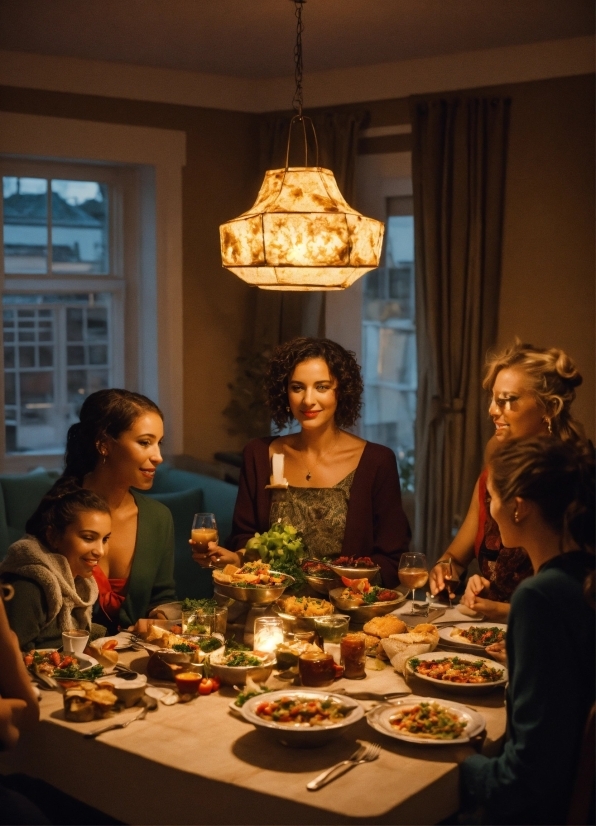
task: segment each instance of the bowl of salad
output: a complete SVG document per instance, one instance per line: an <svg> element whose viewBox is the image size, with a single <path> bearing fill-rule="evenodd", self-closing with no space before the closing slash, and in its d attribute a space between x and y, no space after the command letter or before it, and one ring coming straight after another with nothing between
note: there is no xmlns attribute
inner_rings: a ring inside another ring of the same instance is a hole
<svg viewBox="0 0 596 826"><path fill-rule="evenodd" d="M220 680L223 685L245 685L248 677L257 682L265 682L271 674L276 662L276 657L275 653L246 650L240 650L240 648L226 646L210 655L209 660L210 669Z"/></svg>
<svg viewBox="0 0 596 826"><path fill-rule="evenodd" d="M329 597L333 605L341 612L349 615L353 623L364 624L373 618L387 614L395 610L407 597L399 591L370 584L369 580L363 578L355 580L341 577L345 587L335 589L329 592Z"/></svg>
<svg viewBox="0 0 596 826"><path fill-rule="evenodd" d="M213 569L213 580L216 593L239 601L254 604L269 605L279 598L288 587L294 584L294 579L290 576L273 569L270 564L255 561L246 563L240 568L228 564L223 570Z"/></svg>
<svg viewBox="0 0 596 826"><path fill-rule="evenodd" d="M364 712L362 706L355 700L345 695L329 693L302 688L280 690L254 696L247 700L240 709L243 717L258 729L280 741L284 745L301 748L322 746L343 734L345 729L362 719Z"/></svg>

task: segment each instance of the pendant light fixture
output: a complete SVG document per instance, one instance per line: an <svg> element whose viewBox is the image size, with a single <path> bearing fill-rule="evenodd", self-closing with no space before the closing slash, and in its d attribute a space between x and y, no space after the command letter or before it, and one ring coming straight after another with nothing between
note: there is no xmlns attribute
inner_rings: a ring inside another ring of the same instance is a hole
<svg viewBox="0 0 596 826"><path fill-rule="evenodd" d="M292 105L296 113L290 122L285 168L267 171L256 201L252 208L238 217L220 226L222 265L250 284L264 289L301 291L345 289L367 272L379 265L384 229L384 223L364 216L348 205L341 194L332 171L318 166L318 144L312 119L303 115L302 72L302 8L305 0L294 0L297 23L297 34L295 52L295 71L296 89ZM289 167L290 141L294 124L301 124L305 143L305 167ZM307 122L313 130L316 150L315 166L308 167Z"/></svg>

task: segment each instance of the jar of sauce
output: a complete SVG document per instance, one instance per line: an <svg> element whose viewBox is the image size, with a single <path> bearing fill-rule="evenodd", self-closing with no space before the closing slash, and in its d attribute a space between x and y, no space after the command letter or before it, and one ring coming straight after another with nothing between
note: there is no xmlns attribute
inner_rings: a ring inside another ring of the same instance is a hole
<svg viewBox="0 0 596 826"><path fill-rule="evenodd" d="M344 676L349 679L362 679L366 677L365 669L366 655L366 635L361 632L353 632L345 635L341 638L340 645L341 658L344 666Z"/></svg>
<svg viewBox="0 0 596 826"><path fill-rule="evenodd" d="M301 682L303 686L316 687L328 686L332 684L335 678L334 660L332 654L322 652L306 652L300 655L298 663Z"/></svg>

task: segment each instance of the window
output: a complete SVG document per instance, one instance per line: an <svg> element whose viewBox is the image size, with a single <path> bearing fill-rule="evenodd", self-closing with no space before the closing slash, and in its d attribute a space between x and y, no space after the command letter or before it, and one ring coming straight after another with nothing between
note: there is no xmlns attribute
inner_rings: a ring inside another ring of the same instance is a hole
<svg viewBox="0 0 596 826"><path fill-rule="evenodd" d="M81 402L92 391L122 383L124 281L122 275L122 253L118 243L122 233L121 216L122 191L116 171L98 167L84 168L78 165L42 165L8 161L3 164L3 253L4 275L3 307L5 451L8 457L63 454L68 427L77 420Z"/></svg>
<svg viewBox="0 0 596 826"><path fill-rule="evenodd" d="M412 198L408 196L387 198L387 214L383 266L366 275L363 292L362 355L365 390L363 438L389 446L397 455L403 489L413 490L414 432L417 381L416 358L414 252L414 235Z"/></svg>

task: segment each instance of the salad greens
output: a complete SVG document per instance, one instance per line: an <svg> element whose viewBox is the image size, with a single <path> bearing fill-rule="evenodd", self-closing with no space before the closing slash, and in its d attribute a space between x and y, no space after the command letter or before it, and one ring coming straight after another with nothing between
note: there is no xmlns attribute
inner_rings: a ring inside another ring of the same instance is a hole
<svg viewBox="0 0 596 826"><path fill-rule="evenodd" d="M102 676L104 671L103 667L99 664L82 670L77 665L73 664L63 669L57 668L55 669L52 676L57 679L87 680L92 681Z"/></svg>
<svg viewBox="0 0 596 826"><path fill-rule="evenodd" d="M182 601L181 610L184 611L206 611L218 607L217 601L212 597L208 598L194 599L187 598Z"/></svg>
<svg viewBox="0 0 596 826"><path fill-rule="evenodd" d="M307 581L299 563L308 555L301 536L293 526L278 521L272 525L268 532L258 533L246 543L246 551L252 555L258 553L261 561L270 564L271 569L290 576L296 580L294 584L288 591L298 591Z"/></svg>

